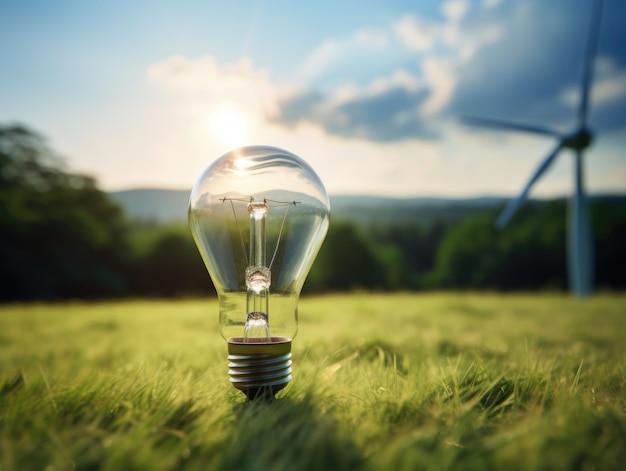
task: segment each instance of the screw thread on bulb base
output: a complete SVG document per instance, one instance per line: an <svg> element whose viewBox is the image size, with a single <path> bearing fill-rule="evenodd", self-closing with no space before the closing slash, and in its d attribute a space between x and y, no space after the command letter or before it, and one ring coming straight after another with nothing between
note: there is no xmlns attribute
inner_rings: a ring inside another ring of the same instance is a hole
<svg viewBox="0 0 626 471"><path fill-rule="evenodd" d="M284 337L272 337L270 341L250 339L246 341L242 338L232 338L228 340L228 353L230 381L234 387L242 391L251 400L262 398L273 400L275 393L287 386L291 379L291 339Z"/></svg>

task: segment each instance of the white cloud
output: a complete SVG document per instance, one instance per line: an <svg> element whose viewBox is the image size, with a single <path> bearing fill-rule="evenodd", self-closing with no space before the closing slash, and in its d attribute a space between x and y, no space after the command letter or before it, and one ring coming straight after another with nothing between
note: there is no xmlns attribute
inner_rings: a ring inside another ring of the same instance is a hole
<svg viewBox="0 0 626 471"><path fill-rule="evenodd" d="M597 81L594 85L592 91L592 98L597 103L607 103L619 99L626 98L626 71L622 71L611 76Z"/></svg>
<svg viewBox="0 0 626 471"><path fill-rule="evenodd" d="M459 29L456 25L451 25L444 31L444 36L449 44L458 46L458 56L461 61L466 62L470 61L474 56L477 50L484 45L495 42L500 39L503 33L501 25L495 24L484 25L479 32L474 33L471 37L467 36L463 37L463 41L460 40L461 36Z"/></svg>
<svg viewBox="0 0 626 471"><path fill-rule="evenodd" d="M619 69L617 65L614 61L607 57L600 56L596 60L594 66L594 82L591 93L593 102L597 104L604 104L621 99L626 98L626 69Z"/></svg>
<svg viewBox="0 0 626 471"><path fill-rule="evenodd" d="M418 132L430 127L430 122L448 107L454 95L458 80L459 66L469 60L482 45L497 40L503 31L493 23L469 32L461 28L469 12L469 3L464 0L451 0L441 5L444 20L433 21L414 15L406 15L388 25L388 30L372 29L359 29L346 39L324 41L304 62L300 68L310 79L313 74L325 84L321 87L292 93L285 101L288 111L283 114L286 123L293 124L295 120L316 121L320 124L326 123L328 130L340 128L346 136L353 132L368 133L372 139L385 140L385 133L389 132L387 140L414 139L427 136ZM373 67L374 74L366 81L352 65L359 51L388 47L388 38L395 36L396 42L405 46L399 56L395 68L384 56L371 54L363 58L371 64L381 64ZM324 79L330 76L335 85L328 87ZM357 114L350 119L343 114L348 110ZM380 118L387 119L388 129L380 124ZM392 70L395 72L380 74L381 70ZM398 105L404 99L405 107Z"/></svg>
<svg viewBox="0 0 626 471"><path fill-rule="evenodd" d="M295 75L298 79L309 82L319 78L332 69L345 67L347 62L352 66L358 66L359 62L366 63L368 58L372 58L372 53L380 54L387 50L390 43L389 35L383 29L369 28L361 28L342 38L326 39L304 59L298 67Z"/></svg>
<svg viewBox="0 0 626 471"><path fill-rule="evenodd" d="M466 14L468 10L468 4L463 0L450 0L442 4L441 9L442 14L446 20L443 26L442 36L444 41L448 46L457 47L461 42L461 35L460 22Z"/></svg>
<svg viewBox="0 0 626 471"><path fill-rule="evenodd" d="M426 83L431 93L421 109L426 115L433 115L443 110L449 102L454 92L457 81L456 74L454 70L454 63L449 59L432 57L424 60L422 66Z"/></svg>
<svg viewBox="0 0 626 471"><path fill-rule="evenodd" d="M607 104L614 101L626 98L626 70L622 70L618 69L615 63L608 58L604 57L600 57L595 61L594 72L594 79L590 97L593 104L598 105ZM568 87L561 92L559 98L560 102L565 105L574 108L579 107L581 89L578 85L573 87Z"/></svg>
<svg viewBox="0 0 626 471"><path fill-rule="evenodd" d="M594 68L594 74L601 75L609 74L614 73L617 69L615 62L610 57L600 56L595 59Z"/></svg>
<svg viewBox="0 0 626 471"><path fill-rule="evenodd" d="M278 87L271 82L269 71L262 69L255 69L250 59L243 58L232 64L221 65L211 56L204 56L193 60L182 56L173 56L161 62L151 65L146 72L149 80L161 87L188 100L192 107L205 107L216 101L234 103L240 107L254 113L273 115L277 112Z"/></svg>
<svg viewBox="0 0 626 471"><path fill-rule="evenodd" d="M441 9L442 13L449 21L454 22L459 22L466 14L468 12L469 6L468 2L465 0L448 0L442 4Z"/></svg>
<svg viewBox="0 0 626 471"><path fill-rule="evenodd" d="M364 95L374 95L386 92L395 87L400 87L410 91L416 91L423 87L423 81L421 80L411 73L405 70L400 69L395 71L389 76L376 78L366 89Z"/></svg>
<svg viewBox="0 0 626 471"><path fill-rule="evenodd" d="M306 58L299 68L298 75L305 79L313 78L323 71L333 60L339 53L339 47L336 41L326 40Z"/></svg>
<svg viewBox="0 0 626 471"><path fill-rule="evenodd" d="M396 35L405 45L411 49L418 51L425 51L433 47L440 31L440 27L435 23L430 22L414 15L406 15L394 24L393 28Z"/></svg>

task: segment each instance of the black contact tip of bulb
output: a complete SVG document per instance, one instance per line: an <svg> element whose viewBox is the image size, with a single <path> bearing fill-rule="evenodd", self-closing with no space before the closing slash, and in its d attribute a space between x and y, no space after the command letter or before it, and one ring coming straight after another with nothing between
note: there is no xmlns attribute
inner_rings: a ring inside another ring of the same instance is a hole
<svg viewBox="0 0 626 471"><path fill-rule="evenodd" d="M249 389L244 392L249 402L255 401L260 402L273 402L275 399L275 392L273 388L269 387L261 387Z"/></svg>

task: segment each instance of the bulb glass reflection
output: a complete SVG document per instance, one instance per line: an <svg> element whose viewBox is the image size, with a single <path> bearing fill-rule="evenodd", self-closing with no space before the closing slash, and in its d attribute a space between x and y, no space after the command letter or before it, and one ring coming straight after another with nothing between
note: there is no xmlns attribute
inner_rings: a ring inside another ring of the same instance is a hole
<svg viewBox="0 0 626 471"><path fill-rule="evenodd" d="M277 344L289 343L297 335L298 323L297 303L306 277L328 229L330 208L328 196L320 179L306 162L292 153L274 147L252 146L234 150L222 156L204 171L192 190L189 208L189 221L193 236L218 293L219 303L220 331L239 361L241 356L254 355L245 362L261 360L250 352L258 350L258 355L263 355L263 344L274 350ZM231 357L231 382L245 392L252 387L237 385ZM251 373L247 370L241 375L247 378ZM234 369L242 366L235 362Z"/></svg>

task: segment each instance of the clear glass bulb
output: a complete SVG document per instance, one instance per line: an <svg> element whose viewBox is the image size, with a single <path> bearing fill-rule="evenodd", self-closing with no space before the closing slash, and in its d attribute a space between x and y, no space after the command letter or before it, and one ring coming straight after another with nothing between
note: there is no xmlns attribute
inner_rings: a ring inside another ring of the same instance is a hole
<svg viewBox="0 0 626 471"><path fill-rule="evenodd" d="M288 151L269 146L251 146L234 150L222 156L204 171L192 190L189 208L189 222L193 236L218 293L221 334L229 344L231 382L249 395L266 385L275 391L283 387L292 378L279 368L286 363L269 358L258 371L272 369L265 376L272 377L249 382L252 372L242 365L263 360L262 356L287 351L279 346L287 344L290 358L291 341L297 333L297 304L306 277L328 229L330 209L329 199L321 180L305 161ZM285 384L270 384L281 381Z"/></svg>

